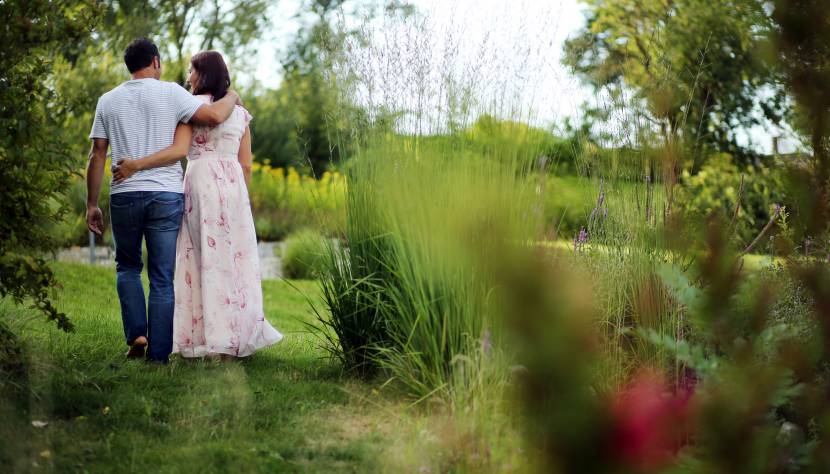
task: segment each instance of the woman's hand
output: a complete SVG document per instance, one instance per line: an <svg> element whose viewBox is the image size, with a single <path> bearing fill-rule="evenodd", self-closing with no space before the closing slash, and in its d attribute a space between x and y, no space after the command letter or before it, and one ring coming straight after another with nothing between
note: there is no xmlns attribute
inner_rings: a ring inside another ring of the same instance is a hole
<svg viewBox="0 0 830 474"><path fill-rule="evenodd" d="M133 175L140 170L137 160L129 159L122 159L117 164L113 165L112 170L113 178L115 183L120 183L131 177Z"/></svg>

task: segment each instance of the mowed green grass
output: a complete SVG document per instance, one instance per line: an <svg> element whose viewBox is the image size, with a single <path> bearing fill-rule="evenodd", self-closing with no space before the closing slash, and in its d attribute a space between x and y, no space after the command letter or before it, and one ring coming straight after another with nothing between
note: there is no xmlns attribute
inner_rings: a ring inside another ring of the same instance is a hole
<svg viewBox="0 0 830 474"><path fill-rule="evenodd" d="M124 359L125 349L113 269L71 264L54 265L62 287L56 294L57 307L69 315L76 327L75 333L65 334L43 321L43 317L0 300L0 315L22 339L27 375L3 381L8 394L12 383L18 398L0 398L0 463L12 472L360 472L376 470L374 460L384 436L363 420L357 433L350 425L363 410L364 395L375 393L368 384L354 382L342 375L338 363L327 359L318 339L307 331L306 323L314 320L306 298L318 299L316 283L305 281L264 281L266 318L287 336L282 342L243 361L191 361L177 358L164 367ZM46 421L46 427L34 427L32 421Z"/></svg>

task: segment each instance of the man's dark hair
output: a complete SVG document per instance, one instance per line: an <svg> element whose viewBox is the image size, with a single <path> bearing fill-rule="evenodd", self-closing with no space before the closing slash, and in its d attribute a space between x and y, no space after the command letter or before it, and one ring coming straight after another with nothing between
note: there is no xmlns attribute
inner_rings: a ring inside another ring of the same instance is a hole
<svg viewBox="0 0 830 474"><path fill-rule="evenodd" d="M134 73L151 65L154 58L158 57L160 63L160 56L158 48L151 40L144 38L140 38L132 41L125 50L124 56L124 60L130 73Z"/></svg>

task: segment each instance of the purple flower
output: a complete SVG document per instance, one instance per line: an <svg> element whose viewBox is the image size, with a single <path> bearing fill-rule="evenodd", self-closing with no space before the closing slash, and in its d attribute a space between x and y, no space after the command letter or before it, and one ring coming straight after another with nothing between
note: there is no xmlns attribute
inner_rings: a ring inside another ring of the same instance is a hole
<svg viewBox="0 0 830 474"><path fill-rule="evenodd" d="M577 236L574 237L574 252L575 254L583 249L584 245L588 242L588 234L587 230L582 226Z"/></svg>

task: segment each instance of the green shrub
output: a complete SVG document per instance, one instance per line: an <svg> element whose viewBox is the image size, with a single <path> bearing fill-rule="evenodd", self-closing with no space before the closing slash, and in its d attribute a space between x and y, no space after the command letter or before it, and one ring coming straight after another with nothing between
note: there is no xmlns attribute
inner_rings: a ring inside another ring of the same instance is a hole
<svg viewBox="0 0 830 474"><path fill-rule="evenodd" d="M545 225L550 233L555 233L558 238L565 239L570 239L579 232L581 228L587 226L589 217L597 199L598 189L591 179L574 176L554 176L545 178L544 182L538 182L538 191L542 195Z"/></svg>
<svg viewBox="0 0 830 474"><path fill-rule="evenodd" d="M719 154L711 157L698 173L694 175L685 170L682 175L682 185L677 188L677 204L682 212L695 219L705 218L714 213L718 214L727 222L732 222L740 198L740 209L734 223L734 233L739 242L745 246L754 239L769 220L772 214L773 204L782 204L786 202L785 180L782 172L777 169L760 166L752 166L742 169L734 164L729 154ZM743 176L743 191L740 190Z"/></svg>
<svg viewBox="0 0 830 474"><path fill-rule="evenodd" d="M293 279L306 279L315 278L321 274L325 267L325 261L328 253L325 238L319 233L313 230L306 229L292 234L286 239L282 254L282 270L285 277Z"/></svg>
<svg viewBox="0 0 830 474"><path fill-rule="evenodd" d="M291 233L306 228L312 228L331 236L344 220L342 203L345 189L345 178L339 172L324 172L318 179L305 175L301 175L293 168L283 169L255 163L253 168L252 179L249 189L250 198L258 238L262 240L282 240Z"/></svg>

